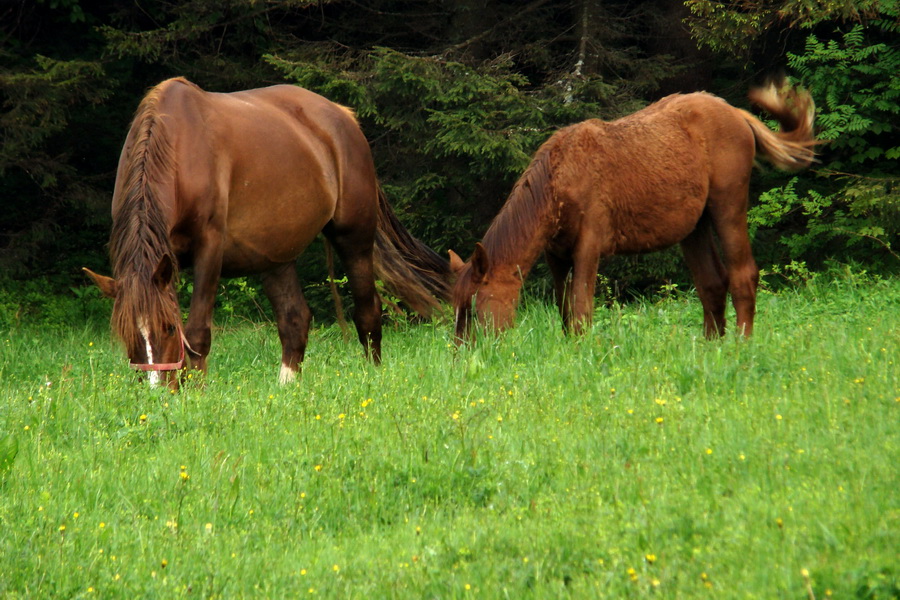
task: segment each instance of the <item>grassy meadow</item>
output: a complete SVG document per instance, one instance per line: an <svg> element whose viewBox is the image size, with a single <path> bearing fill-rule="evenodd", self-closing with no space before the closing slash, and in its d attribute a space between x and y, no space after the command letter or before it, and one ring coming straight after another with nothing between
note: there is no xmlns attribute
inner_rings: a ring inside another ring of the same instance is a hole
<svg viewBox="0 0 900 600"><path fill-rule="evenodd" d="M844 273L794 290L760 293L755 337L704 341L699 303L692 291L653 301L597 308L592 332L580 339L563 337L555 311L541 298L527 300L514 331L457 351L451 344L449 323L386 326L383 366L374 368L335 326L313 330L302 377L289 387L276 384L280 351L274 325L232 320L215 330L209 375L175 394L136 383L105 322L17 326L0 337L0 598L298 598L853 598L900 598L900 282Z"/></svg>

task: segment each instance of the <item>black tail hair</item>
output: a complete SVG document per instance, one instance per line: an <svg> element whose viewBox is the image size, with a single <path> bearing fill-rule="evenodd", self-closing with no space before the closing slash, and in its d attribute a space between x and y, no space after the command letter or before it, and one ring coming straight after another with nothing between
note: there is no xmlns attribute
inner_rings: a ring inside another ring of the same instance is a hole
<svg viewBox="0 0 900 600"><path fill-rule="evenodd" d="M451 281L451 271L448 262L423 243L412 236L402 225L392 210L382 189L378 189L378 219L375 242L374 260L377 277L382 280L388 290L399 298L418 314L428 317L440 306L440 301L449 302Z"/></svg>

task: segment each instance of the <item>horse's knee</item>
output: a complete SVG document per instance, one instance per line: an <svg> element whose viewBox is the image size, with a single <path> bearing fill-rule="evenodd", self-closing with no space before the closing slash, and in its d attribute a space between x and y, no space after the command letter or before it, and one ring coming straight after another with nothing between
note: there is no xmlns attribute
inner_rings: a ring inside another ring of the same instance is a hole
<svg viewBox="0 0 900 600"><path fill-rule="evenodd" d="M282 326L286 333L285 337L296 338L303 340L304 344L307 338L312 316L309 308L305 302L294 308L288 311L285 316L284 322Z"/></svg>
<svg viewBox="0 0 900 600"><path fill-rule="evenodd" d="M724 307L724 300L728 292L730 284L729 277L726 275L715 280L716 281L711 282L706 286L708 294L712 297L720 300Z"/></svg>
<svg viewBox="0 0 900 600"><path fill-rule="evenodd" d="M706 311L714 315L718 315L725 312L726 299L729 288L727 281L719 280L697 283L697 293Z"/></svg>
<svg viewBox="0 0 900 600"><path fill-rule="evenodd" d="M190 347L190 351L194 354L204 359L209 354L211 346L211 332L210 328L193 328L187 327L184 334Z"/></svg>

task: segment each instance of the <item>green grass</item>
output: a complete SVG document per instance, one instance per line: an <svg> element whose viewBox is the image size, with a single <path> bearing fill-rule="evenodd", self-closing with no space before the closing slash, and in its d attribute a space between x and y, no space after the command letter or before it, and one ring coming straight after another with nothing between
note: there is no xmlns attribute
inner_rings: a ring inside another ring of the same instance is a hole
<svg viewBox="0 0 900 600"><path fill-rule="evenodd" d="M104 323L51 328L22 325L0 338L0 342L0 598L256 597L415 598L811 598L898 598L900 585L900 283L848 275L799 290L760 295L755 338L701 339L700 308L694 294L597 310L592 333L580 339L563 337L554 310L532 299L520 314L518 327L500 338L455 351L446 323L386 327L384 366L374 367L332 327L313 331L302 378L287 388L276 385L279 351L274 326L233 322L216 331L207 380L175 394L136 384Z"/></svg>

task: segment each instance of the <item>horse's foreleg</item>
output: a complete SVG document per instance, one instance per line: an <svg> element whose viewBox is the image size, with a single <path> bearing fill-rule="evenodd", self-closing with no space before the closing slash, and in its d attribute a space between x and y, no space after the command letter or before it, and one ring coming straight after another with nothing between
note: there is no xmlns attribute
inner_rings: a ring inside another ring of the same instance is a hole
<svg viewBox="0 0 900 600"><path fill-rule="evenodd" d="M723 335L725 330L725 305L728 288L728 276L717 251L708 214L704 213L693 232L681 242L684 257L691 274L704 311L704 334L709 339Z"/></svg>
<svg viewBox="0 0 900 600"><path fill-rule="evenodd" d="M573 265L571 258L564 258L547 251L546 256L547 262L553 279L555 299L563 322L563 330L568 331L572 323L572 308L570 291L571 283L571 277Z"/></svg>
<svg viewBox="0 0 900 600"><path fill-rule="evenodd" d="M193 368L205 372L207 367L207 359L211 346L211 329L215 298L221 271L222 257L220 244L208 241L195 250L193 263L194 279L194 287L187 321L184 328L184 333L190 347L189 354Z"/></svg>
<svg viewBox="0 0 900 600"><path fill-rule="evenodd" d="M262 275L263 289L275 312L279 336L282 347L282 361L279 379L281 383L287 383L294 380L305 355L311 318L311 313L302 292L294 263L288 263Z"/></svg>
<svg viewBox="0 0 900 600"><path fill-rule="evenodd" d="M595 287L601 251L591 244L582 243L576 251L574 258L570 292L569 292L571 308L570 330L579 336L591 327L593 313Z"/></svg>
<svg viewBox="0 0 900 600"><path fill-rule="evenodd" d="M381 363L381 341L382 335L381 302L375 288L373 259L371 242L366 244L348 235L332 234L329 238L337 252L346 271L351 294L354 304L353 319L357 330L358 338L364 349L366 356L370 356L377 365Z"/></svg>

